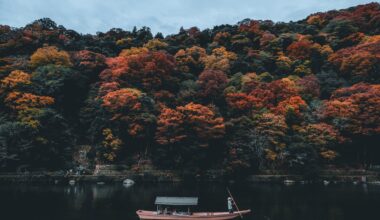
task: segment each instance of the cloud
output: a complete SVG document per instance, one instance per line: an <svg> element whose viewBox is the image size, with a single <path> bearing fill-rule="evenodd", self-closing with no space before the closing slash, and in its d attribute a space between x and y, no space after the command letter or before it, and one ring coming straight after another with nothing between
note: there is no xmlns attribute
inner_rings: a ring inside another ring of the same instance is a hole
<svg viewBox="0 0 380 220"><path fill-rule="evenodd" d="M167 34L177 33L181 26L187 28L196 26L202 29L211 28L216 25L225 24L233 24L245 18L261 19L265 20L282 21L298 20L304 18L311 13L336 9L340 9L348 7L371 2L362 0L293 0L289 1L279 0L162 0L67 0L35 0L31 1L21 0L0 0L0 23L9 25L15 27L21 27L37 19L44 17L48 17L67 28L75 30L82 33L96 33L98 30L104 32L114 27L130 30L135 26L139 27L146 26L150 27L153 33L160 32Z"/></svg>

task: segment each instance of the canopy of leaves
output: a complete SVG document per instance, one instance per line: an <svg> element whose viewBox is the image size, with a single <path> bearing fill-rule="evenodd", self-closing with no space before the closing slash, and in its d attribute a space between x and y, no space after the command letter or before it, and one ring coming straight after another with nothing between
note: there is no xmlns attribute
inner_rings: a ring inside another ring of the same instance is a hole
<svg viewBox="0 0 380 220"><path fill-rule="evenodd" d="M56 47L52 46L48 46L48 47L39 48L36 52L34 52L30 58L30 65L34 68L45 65L50 64L60 65L65 66L69 66L73 65L71 63L69 54L65 51L59 51Z"/></svg>
<svg viewBox="0 0 380 220"><path fill-rule="evenodd" d="M165 36L158 34L154 37L148 27L130 30L115 28L103 33L83 35L59 25L45 17L18 29L0 24L0 170L14 170L25 164L33 169L43 168L50 169L72 168L72 155L78 155L78 145L90 145L96 158L91 162L105 164L114 163L140 167L141 162L159 168L191 170L200 174L208 169L222 170L235 177L267 169L306 173L314 173L316 167L379 164L380 158L376 140L380 140L380 5L376 2L346 9L312 14L303 20L287 23L246 19L235 24L217 26L203 31L196 27L181 30L176 34Z"/></svg>

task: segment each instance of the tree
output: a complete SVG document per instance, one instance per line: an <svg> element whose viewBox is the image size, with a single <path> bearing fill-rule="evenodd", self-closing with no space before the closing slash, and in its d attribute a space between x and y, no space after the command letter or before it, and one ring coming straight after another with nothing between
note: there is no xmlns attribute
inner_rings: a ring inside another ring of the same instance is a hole
<svg viewBox="0 0 380 220"><path fill-rule="evenodd" d="M331 70L327 71L322 71L316 75L318 79L320 87L321 97L323 99L328 99L331 95L336 89L341 87L347 84L346 80L343 80L345 79L339 77L337 73L334 71Z"/></svg>
<svg viewBox="0 0 380 220"><path fill-rule="evenodd" d="M296 82L299 91L302 96L303 99L309 101L307 100L312 100L320 97L320 84L318 78L314 75L310 75L299 79Z"/></svg>
<svg viewBox="0 0 380 220"><path fill-rule="evenodd" d="M16 115L21 122L31 127L36 128L42 126L38 119L38 115L40 115L43 108L48 107L54 104L54 98L47 96L40 96L29 93L23 93L15 91L8 94L4 101L7 106L16 111Z"/></svg>
<svg viewBox="0 0 380 220"><path fill-rule="evenodd" d="M104 160L107 162L115 162L118 156L118 154L123 143L122 144L122 140L114 136L111 129L107 128L104 128L102 134L103 132L104 139L102 142L102 147L103 147L100 151L101 156L100 160Z"/></svg>
<svg viewBox="0 0 380 220"><path fill-rule="evenodd" d="M225 131L224 121L222 117L217 117L214 111L208 107L199 104L189 103L188 105L182 106L177 107L176 109L185 115L186 123L190 124L192 130L196 132L197 137L205 140L221 138L224 135ZM206 146L209 144L205 143L199 146Z"/></svg>
<svg viewBox="0 0 380 220"><path fill-rule="evenodd" d="M65 66L72 66L72 63L71 63L69 54L65 51L59 51L56 47L52 46L48 46L37 49L30 58L30 65L34 68L45 65L50 64L60 65Z"/></svg>
<svg viewBox="0 0 380 220"><path fill-rule="evenodd" d="M1 85L0 88L3 90L11 89L9 90L15 89L20 86L23 86L31 84L30 78L31 78L30 74L24 72L19 70L14 70L6 77L0 81Z"/></svg>
<svg viewBox="0 0 380 220"><path fill-rule="evenodd" d="M250 98L251 96L252 103L255 109L256 110L260 110L265 108L268 109L272 108L275 104L276 99L277 97L274 92L270 89L260 88L259 88L252 90L249 94Z"/></svg>
<svg viewBox="0 0 380 220"><path fill-rule="evenodd" d="M242 32L246 32L254 34L261 34L261 28L260 21L255 20L251 20L247 19L248 20L244 20L240 22L239 23L239 31Z"/></svg>
<svg viewBox="0 0 380 220"><path fill-rule="evenodd" d="M164 145L174 144L179 142L186 138L188 136L187 135L183 133L185 132L185 128L183 127L185 116L185 115L181 113L181 112L174 109L167 108L163 108L158 118L157 123L156 140L159 144Z"/></svg>
<svg viewBox="0 0 380 220"><path fill-rule="evenodd" d="M227 32L219 32L214 36L213 41L214 42L218 43L220 45L227 46L229 43L231 39L231 34Z"/></svg>
<svg viewBox="0 0 380 220"><path fill-rule="evenodd" d="M285 149L286 145L285 140L286 132L288 128L285 121L285 117L281 115L277 115L270 113L264 113L254 120L255 126L255 130L258 134L256 143L258 147L260 147L265 153L266 165L270 167L279 167L283 165L285 158Z"/></svg>
<svg viewBox="0 0 380 220"><path fill-rule="evenodd" d="M31 78L33 85L35 91L40 94L44 94L52 96L60 96L63 92L63 88L67 82L71 77L72 79L75 72L71 69L66 67L53 65L49 64L49 65L39 67L32 73Z"/></svg>
<svg viewBox="0 0 380 220"><path fill-rule="evenodd" d="M287 50L289 57L293 58L294 59L301 59L299 60L305 59L309 59L313 50L315 46L311 41L307 40L302 40L294 42L288 46L286 50Z"/></svg>
<svg viewBox="0 0 380 220"><path fill-rule="evenodd" d="M18 165L30 163L32 158L28 158L28 152L35 147L33 144L33 136L34 132L31 128L19 122L13 122L2 119L1 118L0 133L0 169L4 169L9 170L17 168Z"/></svg>
<svg viewBox="0 0 380 220"><path fill-rule="evenodd" d="M118 90L112 91L108 93L102 97L102 106L107 110L112 113L113 117L110 119L116 122L120 121L125 122L126 130L131 137L144 137L148 138L152 129L152 127L155 122L155 116L150 113L153 111L153 100L152 100L139 90L130 88L123 88Z"/></svg>
<svg viewBox="0 0 380 220"><path fill-rule="evenodd" d="M253 102L252 97L249 96L245 93L230 93L226 94L226 99L227 103L230 108L235 109L241 111L245 111L251 109L253 105Z"/></svg>
<svg viewBox="0 0 380 220"><path fill-rule="evenodd" d="M254 128L254 124L253 120L248 117L244 116L243 117L235 118L230 120L226 122L226 140L227 150L225 158L225 168L227 172L232 175L243 175L251 172L255 170L262 169L264 165L265 160L264 156L265 152L262 144L261 143L265 142L265 137L259 134Z"/></svg>
<svg viewBox="0 0 380 220"><path fill-rule="evenodd" d="M37 121L39 121L40 125L36 134L34 138L36 149L33 151L31 156L36 166L49 168L55 170L65 168L72 167L71 161L72 155L72 151L77 142L76 138L72 130L72 127L69 127L67 120L54 110L50 108L41 109L35 117Z"/></svg>
<svg viewBox="0 0 380 220"><path fill-rule="evenodd" d="M161 114L158 116L157 127L155 138L157 142L161 146L159 149L162 158L166 160L171 160L162 163L175 164L185 166L190 163L192 166L197 167L201 164L196 165L197 161L202 162L202 164L207 162L207 155L204 154L206 149L212 147L212 142L223 137L225 133L224 119L221 117L217 117L214 111L209 107L194 103L190 103L184 106L177 106L176 109L171 109L165 108L161 110Z"/></svg>
<svg viewBox="0 0 380 220"><path fill-rule="evenodd" d="M212 50L212 54L204 57L202 60L205 66L205 69L211 69L220 70L224 72L229 72L233 61L237 60L237 56L235 53L227 51L225 47L221 47Z"/></svg>
<svg viewBox="0 0 380 220"><path fill-rule="evenodd" d="M336 129L332 126L328 124L324 123L320 123L316 124L311 124L307 126L306 125L305 131L307 139L307 142L317 149L318 149L320 157L326 160L334 160L337 155L336 151L333 149L339 144L343 143L344 139Z"/></svg>
<svg viewBox="0 0 380 220"><path fill-rule="evenodd" d="M54 99L50 97L46 96L40 96L29 93L14 92L10 92L12 93L9 93L5 100L6 104L11 108L17 110L27 110L33 108L42 108L53 104L54 103Z"/></svg>
<svg viewBox="0 0 380 220"><path fill-rule="evenodd" d="M159 39L154 39L150 40L142 46L150 50L151 51L156 51L164 49L168 46L168 44Z"/></svg>
<svg viewBox="0 0 380 220"><path fill-rule="evenodd" d="M138 100L140 99L142 95L141 91L140 91L136 89L127 88L123 88L125 89L121 89L114 91L112 91L108 93L102 97L103 101L103 106L110 111L114 113L116 118L115 119L123 114L127 114L130 112L137 111L141 109L142 107L141 102Z"/></svg>
<svg viewBox="0 0 380 220"><path fill-rule="evenodd" d="M290 73L292 69L293 61L287 56L286 56L282 53L280 53L276 60L275 64L276 64L279 74L283 74L285 75Z"/></svg>
<svg viewBox="0 0 380 220"><path fill-rule="evenodd" d="M275 98L275 102L277 103L291 97L292 96L298 95L298 89L296 84L295 81L294 81L289 78L284 78L270 82L267 86L268 89L273 93Z"/></svg>
<svg viewBox="0 0 380 220"><path fill-rule="evenodd" d="M114 81L116 80L130 86L150 90L154 90L164 87L162 86L173 87L175 84L175 80L176 66L174 57L164 52L154 52L143 50L133 51L128 52L132 54L125 54L121 53L121 56L113 58L109 58L106 62L109 68L103 71L100 76L104 81Z"/></svg>
<svg viewBox="0 0 380 220"><path fill-rule="evenodd" d="M325 32L332 33L339 37L339 38L343 38L355 32L357 32L358 29L354 25L352 21L351 20L341 19L334 19L330 21L324 29Z"/></svg>
<svg viewBox="0 0 380 220"><path fill-rule="evenodd" d="M221 95L227 84L228 80L228 79L227 75L223 72L219 70L205 70L200 74L197 82L201 89L201 95L205 97L209 97L212 99Z"/></svg>
<svg viewBox="0 0 380 220"><path fill-rule="evenodd" d="M82 50L75 53L74 52L73 59L74 65L80 69L80 70L90 74L98 74L100 71L106 67L106 58L103 54L97 53L87 50Z"/></svg>
<svg viewBox="0 0 380 220"><path fill-rule="evenodd" d="M299 96L293 96L283 101L279 102L275 109L275 112L278 114L285 115L290 111L292 111L296 116L300 116L302 110L306 108L307 105L305 101Z"/></svg>
<svg viewBox="0 0 380 220"><path fill-rule="evenodd" d="M380 39L366 43L363 43L353 47L350 47L339 50L329 56L328 61L335 65L338 69L340 74L346 78L351 79L355 82L362 81L375 80L377 83L379 78L376 73L380 67L379 65L380 61Z"/></svg>
<svg viewBox="0 0 380 220"><path fill-rule="evenodd" d="M70 68L62 66L49 64L44 66L39 67L32 73L31 78L32 85L30 86L34 93L52 97L55 99L55 103L57 107L61 109L63 114L69 118L75 117L87 93L87 88L88 78L83 74Z"/></svg>
<svg viewBox="0 0 380 220"><path fill-rule="evenodd" d="M38 127L22 122L9 122L3 123L0 127L0 162L9 169L10 168L14 170L19 166L26 166L32 168L40 168L56 170L62 168L69 167L67 163L70 163L71 150L75 143L75 138L72 134L65 121L61 116L51 109L44 108L34 112L33 118L40 123Z"/></svg>
<svg viewBox="0 0 380 220"><path fill-rule="evenodd" d="M379 123L380 125L380 115L378 110L380 106L380 85L371 85L364 83L359 83L350 87L338 89L332 95L330 100L326 100L322 111L322 116L333 123L343 134L350 135L370 135L379 134L380 130Z"/></svg>
<svg viewBox="0 0 380 220"><path fill-rule="evenodd" d="M191 46L193 47L178 50L176 54L175 53L175 58L177 62L178 66L178 69L183 72L189 72L194 73L196 74L200 72L204 67L202 60L207 56L206 51L204 48L196 46Z"/></svg>

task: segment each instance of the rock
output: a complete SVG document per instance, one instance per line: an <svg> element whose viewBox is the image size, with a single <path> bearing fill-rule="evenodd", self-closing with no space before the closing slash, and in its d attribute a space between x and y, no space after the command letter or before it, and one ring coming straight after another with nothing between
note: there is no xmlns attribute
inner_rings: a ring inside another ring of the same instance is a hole
<svg viewBox="0 0 380 220"><path fill-rule="evenodd" d="M293 180L284 180L284 184L288 186L290 185L294 185L295 183L295 181Z"/></svg>
<svg viewBox="0 0 380 220"><path fill-rule="evenodd" d="M124 181L123 179L123 185L125 185L129 186L134 185L135 182L133 180L129 179L125 179Z"/></svg>

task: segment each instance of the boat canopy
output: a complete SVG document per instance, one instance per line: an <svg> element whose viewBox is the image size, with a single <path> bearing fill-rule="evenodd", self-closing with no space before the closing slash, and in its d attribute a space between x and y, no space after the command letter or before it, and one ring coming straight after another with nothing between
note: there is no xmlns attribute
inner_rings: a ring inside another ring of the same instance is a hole
<svg viewBox="0 0 380 220"><path fill-rule="evenodd" d="M196 197L156 197L155 204L156 205L163 205L180 206L196 206L198 203L198 198Z"/></svg>

